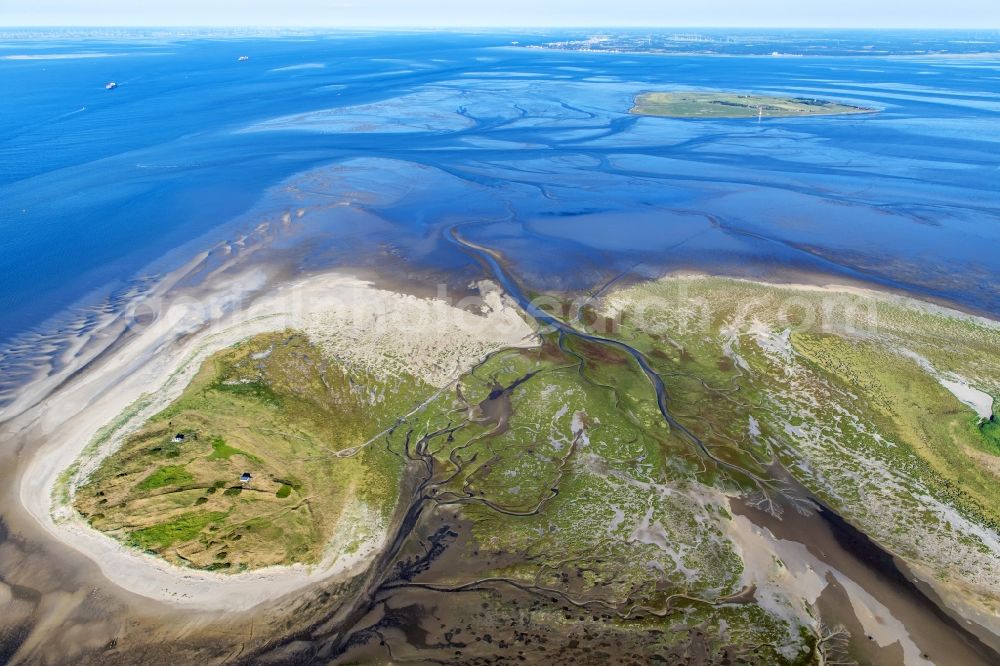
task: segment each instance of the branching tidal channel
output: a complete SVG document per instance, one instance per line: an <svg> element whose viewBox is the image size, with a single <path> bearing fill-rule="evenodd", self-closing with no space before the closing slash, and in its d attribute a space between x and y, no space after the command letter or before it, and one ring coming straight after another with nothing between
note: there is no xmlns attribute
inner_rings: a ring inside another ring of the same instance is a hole
<svg viewBox="0 0 1000 666"><path fill-rule="evenodd" d="M754 602L754 589L712 598L676 589L657 598L655 604L644 604L641 599L612 600L593 595L582 598L537 579L532 582L487 573L453 585L417 580L459 535L456 522L439 516L455 516L454 508L474 504L508 516L536 516L559 493L560 485L579 447L579 433L573 438L556 464L548 493L530 505L513 507L501 505L469 487L470 470L489 465L490 461L462 452L481 439L498 436L507 430L512 411L511 394L518 387L536 378L538 372L531 372L505 384L492 380L493 387L483 400L471 404L456 387L457 405L453 419L445 426L420 435L404 418L385 437L387 445L394 435L401 436L404 469L401 499L386 544L364 573L321 601L329 605L318 614L323 618L277 642L239 657L249 662L292 644L310 644L308 655L297 654L295 661L334 661L352 649L376 640L398 661L385 637L389 601L402 590L429 594L508 591L536 597L546 603L572 608L623 621L663 618L673 612L676 605L739 605ZM781 506L790 506L810 514L809 521L822 521L841 543L865 543L867 566L900 582L914 598L941 618L942 611L897 570L893 558L823 504L774 462L754 469L722 459L670 412L671 398L664 380L641 351L619 340L595 335L572 325L534 304L492 251L462 237L459 224L446 229L446 239L476 260L538 325L541 331L557 340L560 352L577 362L582 373L585 360L566 345L570 339L628 355L641 370L654 391L660 415L669 428L690 443L707 464L764 500L756 504L779 514ZM471 423L482 430L465 443L451 448L445 459L438 456ZM473 375L489 361L488 357L471 371ZM431 526L431 513L442 522Z"/></svg>

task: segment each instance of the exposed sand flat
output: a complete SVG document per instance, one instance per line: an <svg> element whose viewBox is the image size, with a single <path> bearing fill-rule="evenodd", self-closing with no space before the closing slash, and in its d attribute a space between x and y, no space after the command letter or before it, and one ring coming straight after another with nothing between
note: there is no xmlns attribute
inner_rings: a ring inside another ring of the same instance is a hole
<svg viewBox="0 0 1000 666"><path fill-rule="evenodd" d="M534 335L517 310L490 281L477 283L482 297L480 302L470 303L472 311L455 307L443 301L382 292L378 298L366 298L366 292L359 292L350 307L326 309L308 313L302 323L306 334L330 354L350 365L359 366L380 376L410 373L441 389L469 369L474 361L499 348L534 344Z"/></svg>
<svg viewBox="0 0 1000 666"><path fill-rule="evenodd" d="M324 274L274 288L248 306L240 307L244 295L267 284L268 276L258 268L226 280L220 279L197 299L179 297L168 303L157 319L71 383L30 408L24 401L0 411L0 420L18 415L9 425L16 430L31 422L48 434L26 466L20 480L20 499L27 510L51 535L94 560L107 578L128 591L147 597L204 610L243 610L326 578L358 570L381 547L386 528L370 524L364 544L349 556L340 553L335 540L321 565L277 567L230 575L184 569L129 549L89 527L70 507L67 496L57 491L61 477L93 442L78 470L70 474L70 489L135 429L178 396L206 357L254 334L287 328L308 329L332 355L389 373L402 367L440 387L485 354L505 346L535 344L534 331L498 292L484 284L484 303L478 315L447 304L382 290L348 275ZM343 327L343 333L324 335L326 325ZM44 395L52 380L46 386L26 396ZM94 437L113 421L112 431ZM364 507L358 507L359 517L364 523Z"/></svg>
<svg viewBox="0 0 1000 666"><path fill-rule="evenodd" d="M969 385L967 381L959 379L955 380L944 378L939 378L940 383L948 389L960 401L974 409L979 417L985 419L989 419L993 413L993 397L982 391Z"/></svg>
<svg viewBox="0 0 1000 666"><path fill-rule="evenodd" d="M0 409L0 420L6 421L19 415L26 410L35 407L38 401L47 396L69 376L83 368L106 351L128 327L127 314L115 313L89 331L78 330L72 337L62 337L60 345L48 340L43 351L59 353L56 357L42 356L44 362L33 379L19 386L10 403ZM178 282L195 272L208 257L208 251L199 254L159 281L155 288L142 298L142 302L159 302ZM244 290L261 285L265 274L248 275L249 282L243 285ZM239 290L230 294L230 300L240 297ZM216 300L216 304L225 305L225 301Z"/></svg>
<svg viewBox="0 0 1000 666"><path fill-rule="evenodd" d="M434 105L455 100L456 91L448 89L424 89L407 95L366 104L325 109L264 120L240 131L247 132L274 131L307 131L325 133L356 132L384 132L389 133L418 131L437 132L456 131L472 127L475 123L457 112L437 110Z"/></svg>
<svg viewBox="0 0 1000 666"><path fill-rule="evenodd" d="M836 580L845 588L855 615L868 636L882 648L898 643L902 648L905 666L927 666L934 663L925 658L904 625L889 609L851 578L828 563L816 557L801 543L778 538L765 527L757 526L744 516L736 515L729 526L728 535L738 547L744 563L742 583L746 586L755 586L757 602L780 617L793 618L807 625L815 625L814 605L831 580Z"/></svg>

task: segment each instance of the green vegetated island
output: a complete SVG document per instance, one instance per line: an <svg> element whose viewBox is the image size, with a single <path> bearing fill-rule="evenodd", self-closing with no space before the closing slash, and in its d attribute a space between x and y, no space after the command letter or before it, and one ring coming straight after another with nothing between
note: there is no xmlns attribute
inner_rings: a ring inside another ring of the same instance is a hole
<svg viewBox="0 0 1000 666"><path fill-rule="evenodd" d="M327 357L301 333L289 331L259 335L209 358L180 397L125 441L77 491L75 505L94 527L130 545L180 565L209 570L239 571L271 565L320 561L327 543L336 535L343 537L341 547L350 551L366 539L374 525L384 522L395 501L400 467L385 447L367 447L355 453L351 449L365 442L413 407L405 401L430 389L414 377L401 377L389 383L348 369Z"/></svg>
<svg viewBox="0 0 1000 666"><path fill-rule="evenodd" d="M273 564L316 561L336 535L379 517L384 521L402 503L420 502L457 511L470 533L452 545L461 561L433 589L466 589L449 603L466 603L499 633L516 619L503 594L538 591L537 601L515 612L530 614L530 625L567 633L570 608L584 609L588 629L643 650L681 657L692 639L691 626L710 655L732 650L750 663L831 663L833 644L819 608L797 596L810 575L825 586L822 563L796 563L735 513L736 501L766 509L795 499L775 470L779 465L824 502L932 581L942 595L988 610L1000 602L1000 567L995 533L1000 521L1000 428L990 410L1000 391L1000 326L904 299L712 278L670 278L615 291L593 304L583 321L618 322L614 330L579 328L633 346L665 383L672 422L663 418L648 375L631 355L609 343L550 332L537 347L495 352L441 393L412 377L402 381L355 371L293 331L260 335L208 359L182 396L124 442L76 492L71 502L91 525L126 544L187 567L233 571ZM383 568L404 583L427 571L419 558ZM616 619L606 628L589 621L605 614ZM430 534L414 552L434 551Z"/></svg>
<svg viewBox="0 0 1000 666"><path fill-rule="evenodd" d="M630 113L640 115L680 118L728 118L787 117L873 113L876 109L861 107L817 98L776 96L717 91L713 92L674 91L670 92L647 92L637 95Z"/></svg>

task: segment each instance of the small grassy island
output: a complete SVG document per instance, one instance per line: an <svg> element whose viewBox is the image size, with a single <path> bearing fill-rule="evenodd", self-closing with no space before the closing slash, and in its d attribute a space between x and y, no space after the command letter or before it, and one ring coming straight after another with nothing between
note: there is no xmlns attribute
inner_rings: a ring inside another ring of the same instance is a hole
<svg viewBox="0 0 1000 666"><path fill-rule="evenodd" d="M327 357L301 333L288 331L259 335L208 358L183 394L124 442L77 491L74 504L93 526L132 546L179 564L201 569L235 571L277 564L319 562L334 533L347 537L341 547L349 549L365 540L369 526L381 522L395 503L400 461L382 447L366 447L354 455L344 455L390 425L392 418L409 410L405 396L430 392L427 386L412 377L408 383L414 391L403 391L348 369Z"/></svg>
<svg viewBox="0 0 1000 666"><path fill-rule="evenodd" d="M787 117L873 113L875 109L849 105L822 99L799 97L787 97L729 92L708 92L677 91L673 92L647 92L636 95L630 114L691 119L706 118L723 119L728 118Z"/></svg>

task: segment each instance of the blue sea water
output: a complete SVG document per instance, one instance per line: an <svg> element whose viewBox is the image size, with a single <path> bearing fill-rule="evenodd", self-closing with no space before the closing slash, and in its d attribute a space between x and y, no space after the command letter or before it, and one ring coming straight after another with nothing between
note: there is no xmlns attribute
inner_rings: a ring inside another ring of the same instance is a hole
<svg viewBox="0 0 1000 666"><path fill-rule="evenodd" d="M586 287L620 271L649 272L685 267L741 273L782 267L858 278L936 297L1000 317L1000 38L994 33L712 33L714 55L700 42L672 47L673 55L524 48L582 35L421 33L295 34L9 31L0 45L0 342L37 328L62 310L95 301L141 276L165 271L192 253L253 226L257 213L292 183L338 164L337 177L322 180L323 195L357 200L368 217L352 218L353 232L317 223L327 243L344 245L327 260L342 263L362 226L371 246L386 247L416 266L454 267L469 261L440 237L443 226L460 222L469 238L499 250L534 288ZM634 95L644 89L711 88L831 98L881 109L878 114L825 118L698 121L636 117L627 113Z"/></svg>

